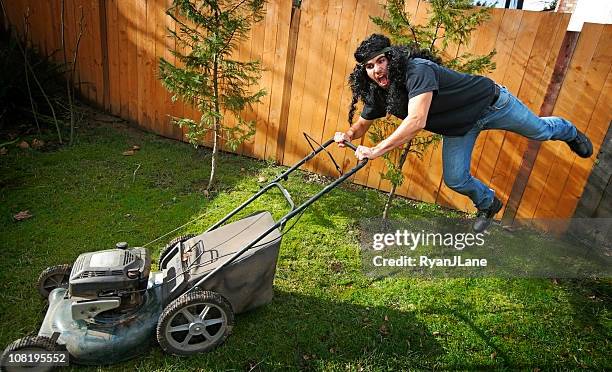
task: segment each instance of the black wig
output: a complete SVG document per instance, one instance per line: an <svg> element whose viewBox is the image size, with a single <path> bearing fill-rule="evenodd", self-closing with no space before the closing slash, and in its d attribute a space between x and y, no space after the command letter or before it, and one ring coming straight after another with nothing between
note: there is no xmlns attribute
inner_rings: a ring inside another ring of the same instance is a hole
<svg viewBox="0 0 612 372"><path fill-rule="evenodd" d="M439 64L441 60L431 54L429 50L423 50L413 47L396 45L392 46L388 37L380 34L373 34L361 42L355 51L354 56L357 63L350 75L348 80L352 93L352 99L348 115L349 126L352 124L357 102L360 98L364 104L373 105L377 100L381 99L386 102L386 112L397 112L401 102L406 102L405 97L407 93L405 87L406 59L413 58L420 58L427 59ZM365 62L382 53L388 58L388 72L389 86L387 90L382 88L368 77L365 67Z"/></svg>

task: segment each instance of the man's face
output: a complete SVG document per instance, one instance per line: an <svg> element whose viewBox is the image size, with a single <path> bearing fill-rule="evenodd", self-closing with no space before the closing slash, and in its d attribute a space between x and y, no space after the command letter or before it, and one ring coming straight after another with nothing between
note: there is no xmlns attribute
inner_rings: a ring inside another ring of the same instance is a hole
<svg viewBox="0 0 612 372"><path fill-rule="evenodd" d="M365 63L365 68L368 76L382 88L386 88L389 86L388 71L388 59L384 54L380 54Z"/></svg>

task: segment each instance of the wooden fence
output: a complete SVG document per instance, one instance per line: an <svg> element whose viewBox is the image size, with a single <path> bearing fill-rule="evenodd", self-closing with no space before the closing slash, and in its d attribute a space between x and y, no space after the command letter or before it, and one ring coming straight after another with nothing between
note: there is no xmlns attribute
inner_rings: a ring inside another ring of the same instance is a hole
<svg viewBox="0 0 612 372"><path fill-rule="evenodd" d="M238 59L260 59L265 69L260 84L268 93L262 103L243 113L246 119L256 120L257 130L253 138L238 149L239 153L290 165L310 150L300 133L306 132L318 140L325 140L338 130L346 130L350 91L345 80L355 64L351 53L366 35L379 30L368 18L374 15L385 15L379 0L303 0L300 9L292 9L291 1L271 0L266 4L266 18L254 27L249 38L238 50ZM158 57L172 60L169 48L175 48L173 40L167 37L166 27L173 29L174 23L164 13L172 0L65 0L64 25L66 52L70 59L74 51L82 11L85 28L78 54L77 79L82 97L114 114L130 120L151 131L168 137L183 139L183 132L169 123L170 116L198 117L194 109L179 102L174 103L157 78ZM536 113L540 111L566 31L570 14L493 9L490 20L475 32L469 44L448 52L484 54L495 48L497 68L489 76L509 89ZM570 120L592 138L596 154L612 120L611 105L612 25L586 24L579 38L553 112ZM540 149L518 207L517 218L562 218L572 216L595 159L578 159L562 142L546 142ZM514 184L528 141L515 134L498 131L486 131L481 134L475 146L472 163L473 174L494 189L503 202L507 201ZM404 168L406 180L398 191L399 195L469 211L474 210L469 199L448 189L442 181L441 146L429 150L421 160L411 154ZM24 15L28 13L30 41L59 61L63 60L61 36L61 0L12 0L5 3L9 23L24 35ZM355 176L354 182L388 191L391 185L379 177L384 168L383 160L375 160ZM427 18L428 5L423 0L411 0L406 4L415 21L421 22ZM332 153L346 169L356 161L349 152L333 148ZM325 160L313 162L309 169L325 174L336 173Z"/></svg>

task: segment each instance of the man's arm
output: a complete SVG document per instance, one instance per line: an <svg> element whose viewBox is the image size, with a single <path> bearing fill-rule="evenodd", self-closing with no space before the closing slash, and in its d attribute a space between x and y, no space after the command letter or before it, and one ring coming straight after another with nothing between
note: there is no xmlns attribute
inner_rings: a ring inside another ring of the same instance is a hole
<svg viewBox="0 0 612 372"><path fill-rule="evenodd" d="M433 95L433 92L427 92L411 98L408 103L408 116L402 122L398 128L388 137L375 146L371 148L363 146L359 146L355 154L360 160L364 158L375 159L400 146L407 143L415 137L417 133L425 127L428 113Z"/></svg>
<svg viewBox="0 0 612 372"><path fill-rule="evenodd" d="M373 122L373 120L369 120L365 119L360 116L356 123L352 125L348 131L346 133L349 137L352 140L360 138L365 134Z"/></svg>
<svg viewBox="0 0 612 372"><path fill-rule="evenodd" d="M339 147L344 147L343 141L351 141L359 138L363 136L367 131L373 122L373 120L369 120L365 119L360 116L358 120L351 126L347 132L336 132L333 140L338 143Z"/></svg>

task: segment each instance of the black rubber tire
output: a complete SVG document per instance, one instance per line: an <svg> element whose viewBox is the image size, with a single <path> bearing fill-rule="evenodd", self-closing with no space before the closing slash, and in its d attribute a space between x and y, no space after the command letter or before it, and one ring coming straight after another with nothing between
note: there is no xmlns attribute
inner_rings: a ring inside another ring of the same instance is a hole
<svg viewBox="0 0 612 372"><path fill-rule="evenodd" d="M222 344L231 333L234 325L234 314L230 303L221 295L215 292L199 290L182 295L166 307L160 316L156 331L158 343L165 352L176 355L190 355L210 351ZM185 315L186 311L194 318L189 320ZM199 317L205 312L204 319ZM186 329L170 330L183 327Z"/></svg>
<svg viewBox="0 0 612 372"><path fill-rule="evenodd" d="M7 346L2 355L0 361L0 370L8 372L19 371L26 371L24 370L35 372L50 371L55 367L46 365L44 366L37 365L29 366L7 366L6 364L8 361L9 353L19 351L26 351L33 350L44 352L55 351L59 350L59 345L53 341L49 337L41 336L28 336L17 340Z"/></svg>
<svg viewBox="0 0 612 372"><path fill-rule="evenodd" d="M37 288L40 295L44 298L48 298L50 292L54 289L60 287L64 288L68 288L69 280L72 267L73 266L66 264L49 267L42 271L38 278L37 283Z"/></svg>
<svg viewBox="0 0 612 372"><path fill-rule="evenodd" d="M162 270L166 268L166 264L164 261L174 246L178 243L186 241L196 236L195 234L186 234L173 239L162 249L159 258L158 263L159 261L159 268Z"/></svg>

